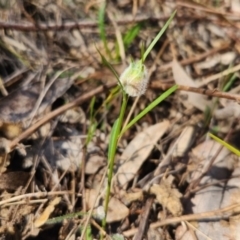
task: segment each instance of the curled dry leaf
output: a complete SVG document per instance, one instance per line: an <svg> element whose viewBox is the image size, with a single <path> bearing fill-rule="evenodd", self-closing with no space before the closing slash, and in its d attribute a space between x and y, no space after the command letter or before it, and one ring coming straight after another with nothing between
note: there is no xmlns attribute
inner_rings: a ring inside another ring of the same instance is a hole
<svg viewBox="0 0 240 240"><path fill-rule="evenodd" d="M198 191L192 199L186 209L191 209L195 213L199 213L216 210L220 209L223 205L223 198L226 194L228 195L231 188L226 186L226 182L220 180L225 180L229 178L232 171L234 167L234 160L231 154L228 149L224 148L218 143L212 140L208 140L200 144L193 149L194 156L200 163L199 167L195 171L192 175L190 182L192 182L197 179L198 179L207 169L209 173L203 176L198 186L206 186ZM230 239L227 237L222 237L229 235L230 231L229 227L224 227L222 223L218 221L215 221L210 224L207 222L198 222L198 229L206 234L212 239ZM215 156L219 149L222 149L218 154L214 162L209 170L208 170L211 159ZM198 239L205 239L197 231L196 233ZM230 201L223 207L231 205L231 201Z"/></svg>
<svg viewBox="0 0 240 240"><path fill-rule="evenodd" d="M124 219L129 215L129 210L121 201L114 197L113 196L110 200L108 208L107 219L107 223L110 223L123 220Z"/></svg>
<svg viewBox="0 0 240 240"><path fill-rule="evenodd" d="M139 170L143 163L147 158L151 152L158 140L165 134L168 129L170 124L169 121L163 121L163 122L153 125L149 127L142 132L136 135L136 136L129 144L122 154L121 159L123 163L119 168L116 174L116 179L121 187L126 188L128 182L132 180Z"/></svg>
<svg viewBox="0 0 240 240"><path fill-rule="evenodd" d="M107 216L107 222L109 223L113 222L120 221L125 218L129 215L129 210L121 201L114 197L113 196L110 200L109 205ZM97 206L99 205L98 191L94 189L86 189L86 199L87 209L95 208L94 213L95 217L101 219L104 217L104 210L103 206ZM96 203L95 203L96 198L97 199Z"/></svg>
<svg viewBox="0 0 240 240"><path fill-rule="evenodd" d="M126 205L128 205L133 202L136 201L142 201L143 199L143 190L141 189L135 189L135 191L131 192L124 192L123 196L121 197L121 201Z"/></svg>
<svg viewBox="0 0 240 240"><path fill-rule="evenodd" d="M48 205L42 213L34 222L34 227L37 228L41 227L42 225L46 223L46 222L49 218L50 214L54 211L55 207L61 200L61 198L59 197L57 197L53 199Z"/></svg>
<svg viewBox="0 0 240 240"><path fill-rule="evenodd" d="M214 113L214 117L215 115L216 119L224 119L235 118L239 118L240 116L240 107L239 103L233 102L228 102L228 103L224 108L215 110Z"/></svg>
<svg viewBox="0 0 240 240"><path fill-rule="evenodd" d="M172 63L172 68L174 79L176 83L176 84L183 85L191 87L197 87L195 82L189 77L181 65L175 60ZM187 109L189 106L193 106L202 111L205 111L206 107L210 105L210 103L205 99L203 95L198 94L190 92L182 92L181 90L181 94L186 95L187 95L187 100L183 101L183 103Z"/></svg>
<svg viewBox="0 0 240 240"><path fill-rule="evenodd" d="M172 216L181 216L183 211L183 208L180 199L182 196L182 194L177 190L179 189L174 188L172 183L174 178L171 175L166 179L163 178L160 183L161 184L155 184L150 187L150 193L155 194L158 202L164 207L171 213L174 215Z"/></svg>
<svg viewBox="0 0 240 240"><path fill-rule="evenodd" d="M175 145L173 154L171 155L174 157L183 157L186 152L192 143L193 139L194 131L194 127L192 126L186 126L183 130L181 134L176 141L176 145Z"/></svg>
<svg viewBox="0 0 240 240"><path fill-rule="evenodd" d="M92 155L94 156L90 156L87 161L86 164L85 170L85 174L94 174L98 171L100 167L104 166L105 162L105 157L104 157L97 155Z"/></svg>

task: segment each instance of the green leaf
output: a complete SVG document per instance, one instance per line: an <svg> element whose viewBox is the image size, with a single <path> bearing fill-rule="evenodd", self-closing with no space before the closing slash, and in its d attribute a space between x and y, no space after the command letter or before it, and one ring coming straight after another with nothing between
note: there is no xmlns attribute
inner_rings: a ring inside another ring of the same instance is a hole
<svg viewBox="0 0 240 240"><path fill-rule="evenodd" d="M111 131L109 143L108 156L108 160L114 159L117 146L117 142L119 133L120 125L119 127L120 123L119 119L118 117L116 121L115 121Z"/></svg>
<svg viewBox="0 0 240 240"><path fill-rule="evenodd" d="M126 48L128 48L130 44L131 44L138 34L141 28L141 26L142 25L138 24L134 26L130 29L129 29L123 38L123 42Z"/></svg>
<svg viewBox="0 0 240 240"><path fill-rule="evenodd" d="M101 53L97 47L96 48L102 59L102 63L109 68L109 70L113 73L122 89L123 91L123 87L119 79L118 73L116 71L113 67Z"/></svg>
<svg viewBox="0 0 240 240"><path fill-rule="evenodd" d="M219 143L225 147L230 151L237 155L238 156L240 156L240 151L234 147L223 140L214 135L215 134L209 133L209 136L215 140L215 141Z"/></svg>
<svg viewBox="0 0 240 240"><path fill-rule="evenodd" d="M157 42L166 30L171 22L177 11L175 10L171 15L167 22L166 22L164 26L157 35L148 47L144 54L142 58L142 62L144 62L146 59L148 55Z"/></svg>
<svg viewBox="0 0 240 240"><path fill-rule="evenodd" d="M141 112L131 121L130 122L125 128L121 131L120 136L122 136L126 130L127 130L131 127L139 120L155 107L161 102L167 98L170 95L177 90L178 86L176 84L166 91L151 103Z"/></svg>
<svg viewBox="0 0 240 240"><path fill-rule="evenodd" d="M110 58L111 58L111 55L107 45L107 40L105 30L105 14L106 6L106 2L104 1L100 7L99 9L98 16L98 23L100 35L100 37L103 42L105 50Z"/></svg>

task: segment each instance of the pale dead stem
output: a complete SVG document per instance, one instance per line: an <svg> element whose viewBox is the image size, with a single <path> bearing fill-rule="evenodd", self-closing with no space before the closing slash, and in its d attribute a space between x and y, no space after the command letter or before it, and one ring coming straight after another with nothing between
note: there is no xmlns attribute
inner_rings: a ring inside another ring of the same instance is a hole
<svg viewBox="0 0 240 240"><path fill-rule="evenodd" d="M232 210L240 206L240 203L236 203L221 209L210 211L207 212L194 214L184 215L180 217L175 217L168 219L167 219L150 224L150 226L148 226L152 229L155 229L166 225L180 223L178 222L185 221L206 220L210 220L214 218L214 219L218 218L228 218L232 215L240 212L240 208L238 211L234 212ZM133 236L138 230L139 229L133 229L123 232L123 235L127 237Z"/></svg>
<svg viewBox="0 0 240 240"><path fill-rule="evenodd" d="M219 47L214 48L201 54L199 54L196 56L192 56L188 58L184 59L178 62L183 66L188 65L190 64L193 64L195 62L201 61L201 60L218 52L226 49L230 46L231 42L224 44ZM163 64L159 66L159 71L165 71L171 68L172 66L172 62L164 64ZM157 60L158 61L159 57ZM214 74L213 76L215 76Z"/></svg>
<svg viewBox="0 0 240 240"><path fill-rule="evenodd" d="M200 88L196 88L182 85L178 85L178 90L184 90L182 91L192 92L196 93L213 97L225 98L227 99L236 101L240 103L240 95L236 94L232 94L224 92L222 92L216 89L209 90L209 89ZM161 89L165 90L173 86L175 84L169 84L156 81L152 82L149 86L155 89Z"/></svg>
<svg viewBox="0 0 240 240"><path fill-rule="evenodd" d="M0 201L0 206L11 203L22 200L22 199L26 199L25 203L27 203L29 198L33 198L32 197L36 198L52 196L63 195L67 194L71 194L71 191L56 191L54 192L43 192L29 193L12 197L9 198L4 200Z"/></svg>

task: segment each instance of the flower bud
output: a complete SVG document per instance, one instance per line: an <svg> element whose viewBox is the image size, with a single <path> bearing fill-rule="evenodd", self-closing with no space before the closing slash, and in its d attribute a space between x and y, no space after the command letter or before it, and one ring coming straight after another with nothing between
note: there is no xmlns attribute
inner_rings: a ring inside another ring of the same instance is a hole
<svg viewBox="0 0 240 240"><path fill-rule="evenodd" d="M142 60L138 60L130 63L130 64L124 71L121 75L119 79L123 87L125 92L130 96L134 97L139 96L145 93L148 83L149 80L147 68L145 66L142 62Z"/></svg>

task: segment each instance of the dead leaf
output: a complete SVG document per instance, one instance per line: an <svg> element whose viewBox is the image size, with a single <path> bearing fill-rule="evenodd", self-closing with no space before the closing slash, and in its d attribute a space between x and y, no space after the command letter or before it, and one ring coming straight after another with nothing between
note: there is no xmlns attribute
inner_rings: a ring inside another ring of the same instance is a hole
<svg viewBox="0 0 240 240"><path fill-rule="evenodd" d="M158 202L164 207L168 209L168 211L172 213L174 217L175 216L181 216L183 211L183 208L180 199L182 196L182 195L178 190L177 188L174 188L172 182L174 178L171 175L166 179L163 178L160 183L161 184L155 184L150 187L150 193L155 194Z"/></svg>
<svg viewBox="0 0 240 240"><path fill-rule="evenodd" d="M34 221L34 227L37 228L38 228L45 224L46 222L49 218L50 214L54 211L55 207L61 200L61 198L59 197L57 197L53 199L45 209L41 215Z"/></svg>
<svg viewBox="0 0 240 240"><path fill-rule="evenodd" d="M109 223L119 221L125 218L129 215L129 209L120 201L116 198L115 197L111 197L108 208L107 218L107 222ZM104 216L104 210L103 206L99 206L98 208L98 201L93 205L95 201L95 200L98 196L98 191L94 189L86 189L86 197L87 209L92 209L90 208L95 207L94 215L99 218L102 219Z"/></svg>
<svg viewBox="0 0 240 240"><path fill-rule="evenodd" d="M172 68L174 79L176 83L176 84L183 85L191 87L197 87L197 86L193 80L188 76L181 65L175 60L173 60L172 63ZM187 100L183 101L183 103L187 109L191 105L202 111L205 111L206 107L211 105L210 104L207 100L205 100L203 95L198 94L190 92L185 92L181 91L181 95L182 94L186 96L187 94Z"/></svg>
<svg viewBox="0 0 240 240"><path fill-rule="evenodd" d="M223 181L217 181L220 180L228 179L232 170L234 166L234 160L231 154L228 149L222 148L221 152L217 156L207 175L202 178L198 186L206 186L197 192L191 200L191 204L193 213L200 213L220 209L222 206L222 202L224 194L228 192L231 187L226 187L226 183ZM193 154L199 162L199 166L196 170L192 175L191 182L199 178L203 172L207 170L209 165L210 160L214 157L221 146L222 145L212 140L208 140L200 144L193 149ZM198 230L203 232L212 239L222 239L227 240L230 233L228 226L223 227L220 221L215 221L210 224L207 222L198 222ZM198 239L204 239L197 231L196 234ZM228 200L228 205L232 204Z"/></svg>
<svg viewBox="0 0 240 240"><path fill-rule="evenodd" d="M229 102L228 102L224 108L218 109L214 111L214 116L218 119L224 119L235 118L239 118L240 116L240 107L239 103L235 102L231 102L233 101Z"/></svg>
<svg viewBox="0 0 240 240"><path fill-rule="evenodd" d="M194 127L192 126L186 126L181 133L181 134L176 141L176 145L175 145L173 154L171 155L174 157L183 157L185 153L191 144L192 144L194 132Z"/></svg>
<svg viewBox="0 0 240 240"><path fill-rule="evenodd" d="M95 174L99 169L100 168L103 166L104 166L106 158L98 155L92 155L94 156L90 156L87 161L86 164L85 170L85 174Z"/></svg>
<svg viewBox="0 0 240 240"><path fill-rule="evenodd" d="M151 152L157 142L163 135L167 131L170 124L169 121L164 121L149 127L142 132L136 135L134 139L129 143L127 147L122 154L121 158L123 163L119 168L116 174L116 180L120 186L126 188L128 182L132 180L139 170L143 163L147 158Z"/></svg>
<svg viewBox="0 0 240 240"><path fill-rule="evenodd" d="M107 223L110 223L123 220L124 219L129 215L129 209L120 201L117 198L113 197L110 200L108 209L107 218Z"/></svg>

